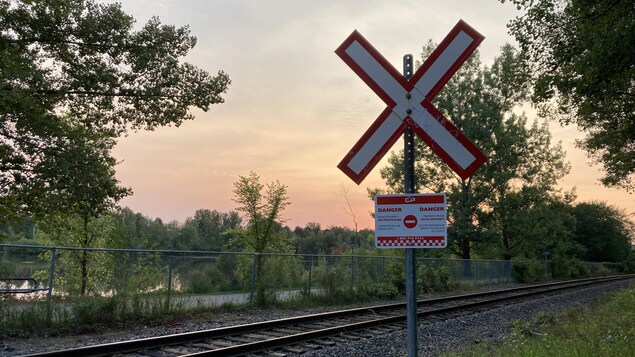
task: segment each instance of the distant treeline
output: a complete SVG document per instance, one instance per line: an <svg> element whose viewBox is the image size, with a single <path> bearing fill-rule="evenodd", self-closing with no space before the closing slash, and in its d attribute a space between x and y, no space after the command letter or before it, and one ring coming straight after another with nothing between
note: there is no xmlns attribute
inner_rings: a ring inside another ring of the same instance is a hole
<svg viewBox="0 0 635 357"><path fill-rule="evenodd" d="M242 228L243 220L236 211L220 212L216 210L200 209L191 217L182 222L173 221L165 222L159 218L149 218L126 207L97 219L93 224L100 223L107 235L100 238L101 243L93 247L178 250L223 251L242 251L241 247L228 245L233 234L229 230ZM284 235L286 240L293 242L297 254L341 254L362 253L374 248L374 231L366 229L358 231L343 227L334 227L324 228L318 223L310 223L303 227L276 226L277 233ZM59 245L68 246L72 245L71 232L66 232L70 237L56 236L55 232L49 232L50 227L43 223L39 224L29 217L22 221L5 224L0 230L0 242L7 243Z"/></svg>
<svg viewBox="0 0 635 357"><path fill-rule="evenodd" d="M521 235L523 231L527 234L526 239L517 239L517 245L511 251L502 245L499 237L494 234L475 248L474 258L487 259L501 259L508 255L513 259L541 260L566 257L592 262L634 262L632 247L632 223L622 212L604 203L593 202L549 208L554 212L536 212L516 221L514 226L505 228ZM164 222L159 218L150 218L126 207L91 221L91 230L101 230L93 236L93 247L179 250L224 251L244 251L243 247L231 245L230 241L237 230L244 226L243 218L235 211L222 212L201 208L183 222ZM379 250L374 247L374 231L367 229L357 231L344 227L323 227L318 223L309 223L304 227L293 228L276 223L274 230L294 247L293 254L382 254L391 255L400 254L400 250ZM0 230L0 243L36 244L68 246L82 246L82 235L75 234L72 229L61 230L56 222L36 223L31 217L19 222L6 223ZM426 249L419 252L420 256L455 257L449 251L442 249ZM72 218L67 218L66 226L72 226ZM541 236L535 231L539 226L543 229Z"/></svg>

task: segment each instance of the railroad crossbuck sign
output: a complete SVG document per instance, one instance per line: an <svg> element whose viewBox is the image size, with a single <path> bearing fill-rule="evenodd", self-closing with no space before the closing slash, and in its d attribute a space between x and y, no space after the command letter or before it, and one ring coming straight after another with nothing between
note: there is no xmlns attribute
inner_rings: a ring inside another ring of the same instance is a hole
<svg viewBox="0 0 635 357"><path fill-rule="evenodd" d="M486 158L474 144L468 139L432 105L431 101L481 42L484 37L461 20L451 31L408 81L358 32L354 31L335 52L387 105L385 109L337 167L359 185L406 129L408 126L462 178L466 179L485 162Z"/></svg>

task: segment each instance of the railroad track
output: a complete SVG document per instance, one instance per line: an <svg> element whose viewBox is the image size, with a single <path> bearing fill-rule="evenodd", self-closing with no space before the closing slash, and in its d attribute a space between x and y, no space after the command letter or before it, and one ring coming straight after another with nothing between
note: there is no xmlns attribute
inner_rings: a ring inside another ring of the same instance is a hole
<svg viewBox="0 0 635 357"><path fill-rule="evenodd" d="M158 357L179 356L234 356L253 355L284 356L288 354L299 353L377 334L385 334L392 331L405 329L406 311L406 303L396 303L316 314L178 334L97 345L28 355L32 357L75 356L154 356ZM530 299L596 284L625 279L633 279L633 274L609 277L595 278L545 284L422 300L418 301L418 323L434 322L514 303L520 300Z"/></svg>

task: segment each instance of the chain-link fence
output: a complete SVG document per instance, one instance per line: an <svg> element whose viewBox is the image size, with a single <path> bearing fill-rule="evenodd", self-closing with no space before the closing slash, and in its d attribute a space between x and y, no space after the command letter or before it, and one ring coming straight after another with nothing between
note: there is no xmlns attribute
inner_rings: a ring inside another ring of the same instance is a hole
<svg viewBox="0 0 635 357"><path fill-rule="evenodd" d="M397 286L405 284L404 272L404 258L391 256L262 254L221 252L124 249L90 249L0 244L0 299L4 305L11 304L23 305L37 301L51 304L66 304L79 297L122 297L137 301L152 301L168 308L175 306L188 308L215 306L231 303L252 303L264 297L282 300L298 296L308 297L318 295L336 294L345 290L366 290L384 286ZM512 281L512 261L480 260L417 259L418 284L423 292L453 284L490 284Z"/></svg>
<svg viewBox="0 0 635 357"><path fill-rule="evenodd" d="M44 298L49 299L79 296L103 296L144 294L150 296L160 296L169 300L191 300L197 304L221 304L225 302L252 302L257 290L264 288L282 298L297 294L327 293L343 289L359 289L370 285L399 279L403 271L403 258L391 256L264 254L220 252L123 249L91 249L18 245L0 245L0 290L5 298L11 293L14 298L25 300ZM512 265L511 261L431 259L417 260L418 269L422 275L421 279L435 277L458 283L488 284L512 281Z"/></svg>

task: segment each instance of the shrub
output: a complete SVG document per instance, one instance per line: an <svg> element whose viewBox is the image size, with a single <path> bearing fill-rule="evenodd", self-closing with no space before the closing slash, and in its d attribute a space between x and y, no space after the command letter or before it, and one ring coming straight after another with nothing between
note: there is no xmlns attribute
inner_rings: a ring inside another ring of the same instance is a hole
<svg viewBox="0 0 635 357"><path fill-rule="evenodd" d="M368 292L369 296L376 298L385 299L393 299L399 295L399 290L392 284L385 282L380 283L376 283L369 286Z"/></svg>
<svg viewBox="0 0 635 357"><path fill-rule="evenodd" d="M453 285L450 272L447 266L430 266L423 264L418 264L417 269L417 290L423 293L445 291L450 290Z"/></svg>
<svg viewBox="0 0 635 357"><path fill-rule="evenodd" d="M544 262L536 260L515 260L513 266L513 272L515 281L522 283L526 283L538 281L545 279L546 275Z"/></svg>
<svg viewBox="0 0 635 357"><path fill-rule="evenodd" d="M391 262L388 266L386 270L385 282L391 285L401 294L405 294L406 290L405 270L403 262L399 261L400 262Z"/></svg>
<svg viewBox="0 0 635 357"><path fill-rule="evenodd" d="M189 285L186 292L197 294L212 292L214 291L214 269L210 267L205 267L191 273L189 277Z"/></svg>
<svg viewBox="0 0 635 357"><path fill-rule="evenodd" d="M625 273L635 273L635 251L631 250L625 260L621 263L622 265L622 271Z"/></svg>
<svg viewBox="0 0 635 357"><path fill-rule="evenodd" d="M320 288L322 288L325 294L331 296L337 295L346 286L351 286L345 282L347 276L350 276L350 271L344 267L334 266L330 266L323 260L321 260L319 265L314 270L315 280Z"/></svg>
<svg viewBox="0 0 635 357"><path fill-rule="evenodd" d="M576 278L589 277L590 275L588 266L578 258L574 258L565 256L556 255L553 260L553 274L555 278Z"/></svg>

